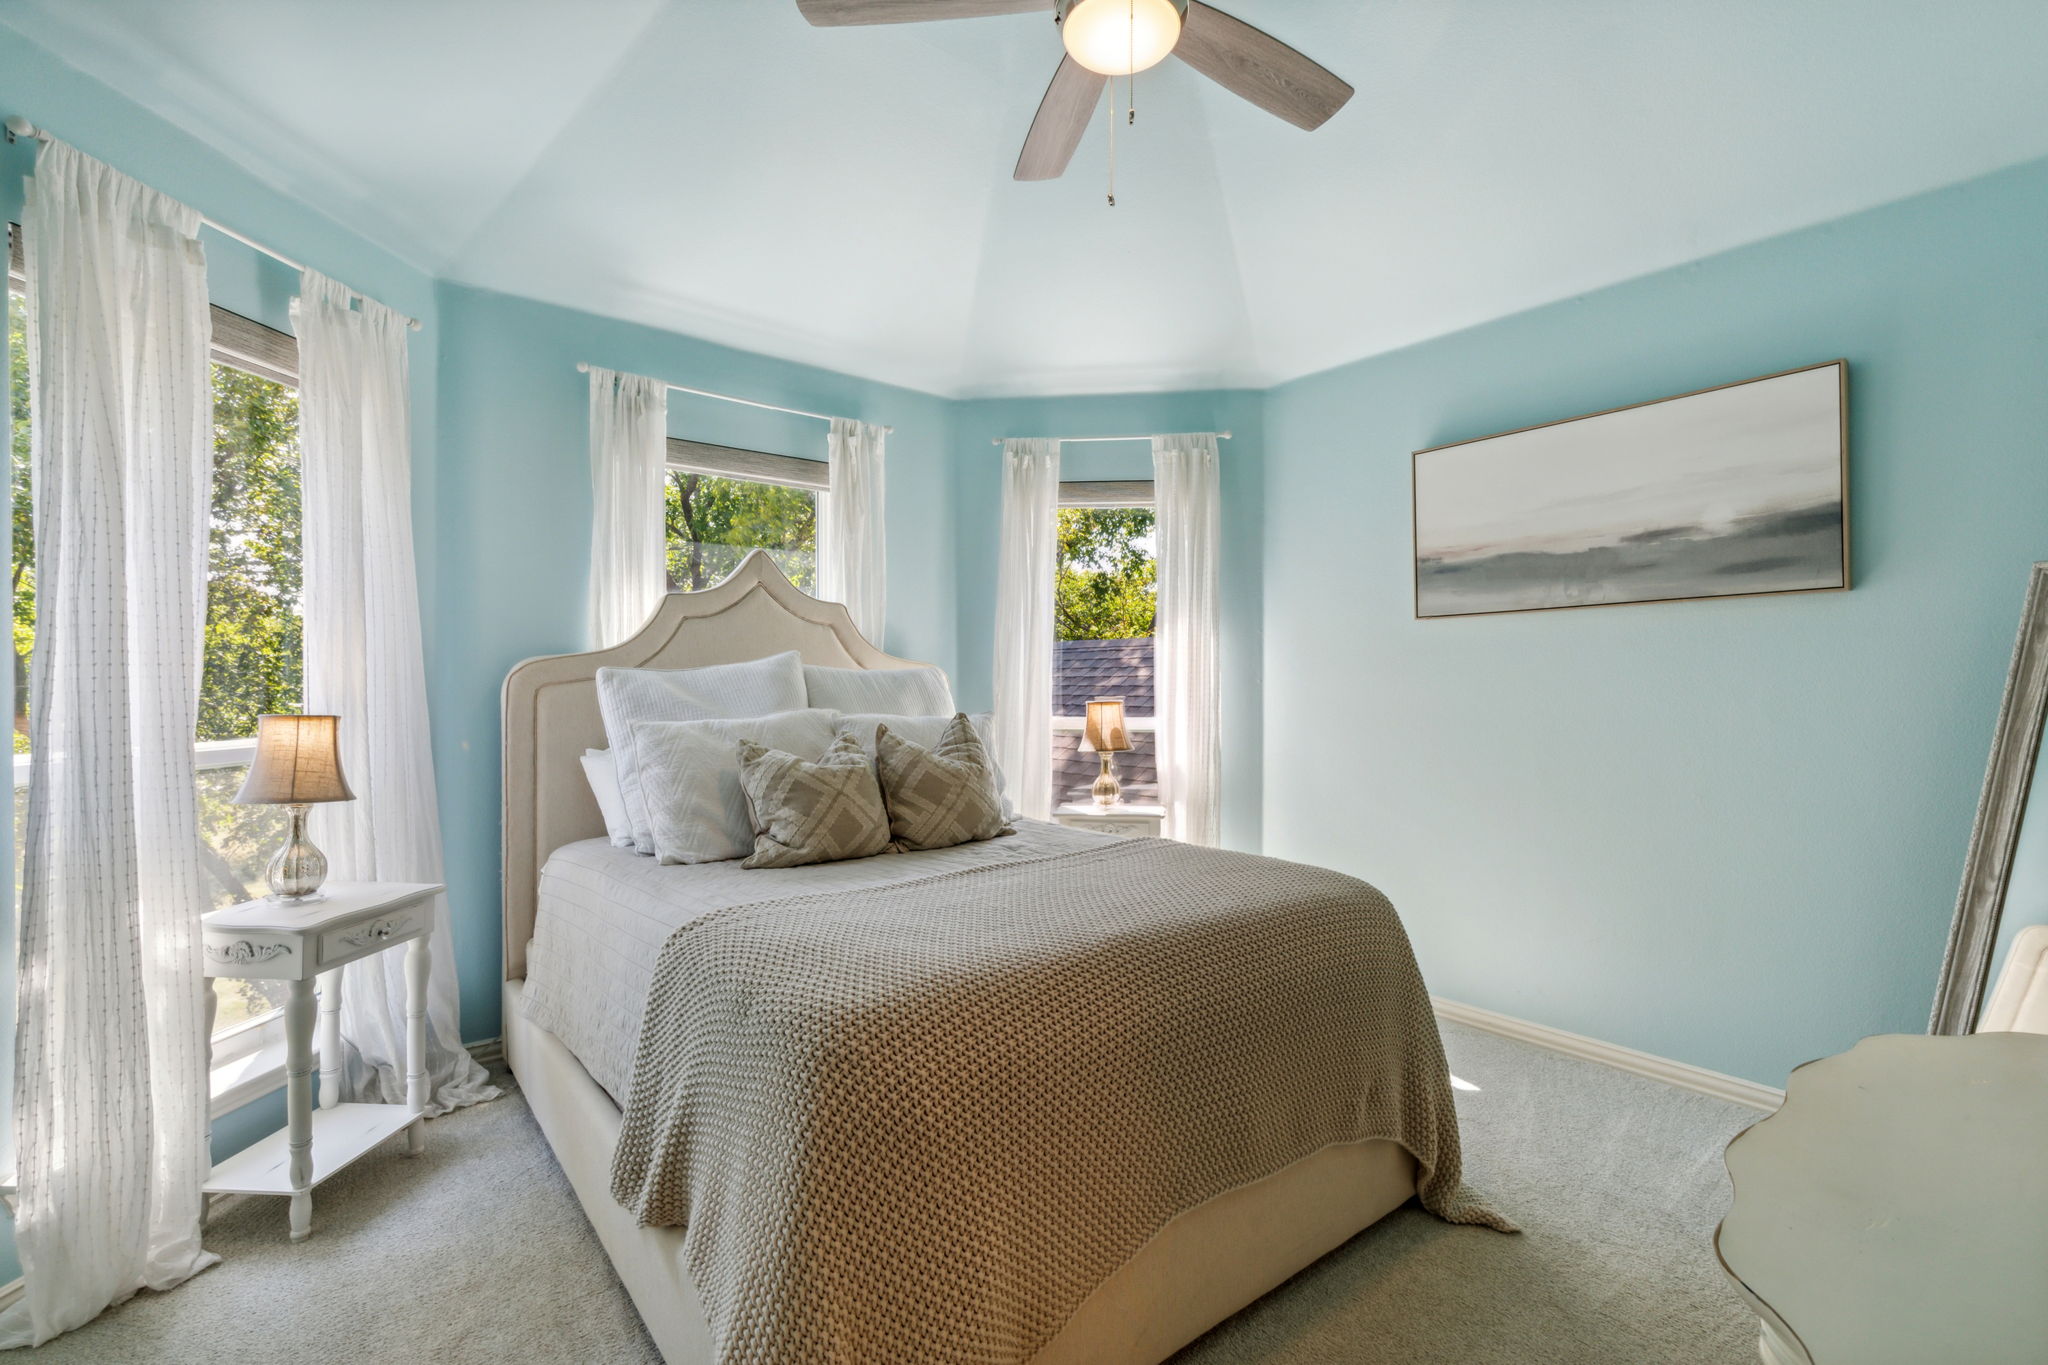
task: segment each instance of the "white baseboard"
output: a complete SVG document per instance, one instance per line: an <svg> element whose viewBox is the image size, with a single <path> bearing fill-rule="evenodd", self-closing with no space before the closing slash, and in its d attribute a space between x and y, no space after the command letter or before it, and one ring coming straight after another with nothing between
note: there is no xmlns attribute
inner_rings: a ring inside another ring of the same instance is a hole
<svg viewBox="0 0 2048 1365"><path fill-rule="evenodd" d="M488 1068L502 1064L504 1059L503 1037L495 1037L489 1039L469 1042L464 1045L470 1055L478 1064Z"/></svg>
<svg viewBox="0 0 2048 1365"><path fill-rule="evenodd" d="M0 1286L0 1312L4 1312L20 1299L24 1292L25 1282L22 1277L17 1278Z"/></svg>
<svg viewBox="0 0 2048 1365"><path fill-rule="evenodd" d="M1440 1018L1669 1084L1675 1087L1766 1112L1775 1111L1784 1100L1784 1090L1459 1002L1432 996L1433 1007Z"/></svg>

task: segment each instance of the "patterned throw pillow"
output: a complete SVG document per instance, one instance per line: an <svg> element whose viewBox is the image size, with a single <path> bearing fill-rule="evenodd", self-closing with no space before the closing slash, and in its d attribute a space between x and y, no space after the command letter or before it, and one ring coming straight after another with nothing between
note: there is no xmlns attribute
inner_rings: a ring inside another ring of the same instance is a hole
<svg viewBox="0 0 2048 1365"><path fill-rule="evenodd" d="M780 868L869 857L890 850L890 824L874 768L853 737L841 735L815 763L743 739L738 746L741 783L752 811L755 834L754 852L741 863L744 868Z"/></svg>
<svg viewBox="0 0 2048 1365"><path fill-rule="evenodd" d="M877 725L875 742L878 771L888 813L893 851L904 852L937 849L1016 833L1005 821L992 760L966 714L957 714L933 746L928 748L893 735L887 723ZM844 731L838 743L850 738Z"/></svg>

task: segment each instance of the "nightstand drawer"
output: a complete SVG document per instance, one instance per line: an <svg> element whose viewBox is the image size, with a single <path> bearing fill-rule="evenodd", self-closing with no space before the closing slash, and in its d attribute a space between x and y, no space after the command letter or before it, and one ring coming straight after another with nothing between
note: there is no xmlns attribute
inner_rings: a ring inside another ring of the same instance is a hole
<svg viewBox="0 0 2048 1365"><path fill-rule="evenodd" d="M257 933L242 934L210 933L205 936L203 950L207 975L233 978L293 980L301 977L305 965L301 957L303 946L300 940L286 936Z"/></svg>
<svg viewBox="0 0 2048 1365"><path fill-rule="evenodd" d="M1072 803L1058 807L1053 817L1061 826L1127 838L1139 837L1152 838L1162 837L1163 808L1155 806L1121 804L1106 808L1084 803Z"/></svg>
<svg viewBox="0 0 2048 1365"><path fill-rule="evenodd" d="M1132 822L1076 816L1066 816L1060 822L1068 827L1127 837L1136 837L1151 833L1149 825Z"/></svg>
<svg viewBox="0 0 2048 1365"><path fill-rule="evenodd" d="M377 915L351 925L326 931L319 936L319 961L324 965L374 952L392 943L415 937L427 928L431 906L431 902Z"/></svg>

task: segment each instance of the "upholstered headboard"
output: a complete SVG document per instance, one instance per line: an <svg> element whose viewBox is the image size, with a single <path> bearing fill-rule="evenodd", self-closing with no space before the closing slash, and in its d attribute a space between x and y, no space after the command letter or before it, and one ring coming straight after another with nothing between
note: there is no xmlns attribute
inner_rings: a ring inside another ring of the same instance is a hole
<svg viewBox="0 0 2048 1365"><path fill-rule="evenodd" d="M642 630L621 644L598 651L527 659L510 670L503 687L503 958L505 979L522 979L535 916L538 875L548 856L561 845L605 834L604 823L579 763L585 749L606 747L594 680L599 667L684 668L745 661L795 649L806 664L883 669L922 666L884 653L859 635L843 605L813 598L792 585L766 553L756 549L723 583L699 593L669 593Z"/></svg>

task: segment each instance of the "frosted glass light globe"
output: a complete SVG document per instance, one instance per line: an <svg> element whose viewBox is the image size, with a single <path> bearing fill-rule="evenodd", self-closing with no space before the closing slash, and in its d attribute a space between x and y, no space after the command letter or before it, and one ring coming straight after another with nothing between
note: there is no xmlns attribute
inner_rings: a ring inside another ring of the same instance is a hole
<svg viewBox="0 0 2048 1365"><path fill-rule="evenodd" d="M1111 76L1129 75L1156 65L1171 53L1181 34L1181 13L1172 0L1076 0L1062 22L1062 38L1068 54L1080 65L1093 72Z"/></svg>

